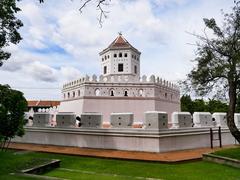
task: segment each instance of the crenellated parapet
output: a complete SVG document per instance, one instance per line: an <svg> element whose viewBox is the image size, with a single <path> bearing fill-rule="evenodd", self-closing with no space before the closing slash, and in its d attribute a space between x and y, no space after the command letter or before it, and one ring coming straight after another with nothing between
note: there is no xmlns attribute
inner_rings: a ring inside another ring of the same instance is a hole
<svg viewBox="0 0 240 180"><path fill-rule="evenodd" d="M175 84L169 81L163 79L154 75L152 75L149 77L148 77L145 75L144 75L140 78L130 75L112 75L106 76L100 75L98 78L95 74L91 76L91 77L87 75L76 80L71 81L63 85L63 89L66 89L82 85L86 83L133 83L150 84L148 83L159 85L164 87L169 88L176 90L179 90L179 87Z"/></svg>

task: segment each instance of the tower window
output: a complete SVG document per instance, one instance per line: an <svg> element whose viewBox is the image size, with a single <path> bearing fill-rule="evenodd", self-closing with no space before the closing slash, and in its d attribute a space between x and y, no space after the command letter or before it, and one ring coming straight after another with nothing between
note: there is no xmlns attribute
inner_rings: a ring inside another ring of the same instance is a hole
<svg viewBox="0 0 240 180"><path fill-rule="evenodd" d="M137 66L135 64L134 69L134 73L137 74Z"/></svg>
<svg viewBox="0 0 240 180"><path fill-rule="evenodd" d="M107 66L104 66L104 74L108 73L107 72Z"/></svg>
<svg viewBox="0 0 240 180"><path fill-rule="evenodd" d="M110 57L108 54L107 58L109 59Z"/></svg>
<svg viewBox="0 0 240 180"><path fill-rule="evenodd" d="M110 96L114 96L114 90L112 90L114 89L110 90Z"/></svg>
<svg viewBox="0 0 240 180"><path fill-rule="evenodd" d="M122 64L118 64L118 72L123 72L123 64L121 63Z"/></svg>
<svg viewBox="0 0 240 180"><path fill-rule="evenodd" d="M124 55L124 57L127 57L128 56L126 52Z"/></svg>
<svg viewBox="0 0 240 180"><path fill-rule="evenodd" d="M114 58L118 57L117 56L117 54L114 54Z"/></svg>
<svg viewBox="0 0 240 180"><path fill-rule="evenodd" d="M73 90L73 99L75 96L75 92Z"/></svg>
<svg viewBox="0 0 240 180"><path fill-rule="evenodd" d="M122 53L119 53L119 57L122 57Z"/></svg>
<svg viewBox="0 0 240 180"><path fill-rule="evenodd" d="M128 96L128 91L126 89L124 92L124 96Z"/></svg>
<svg viewBox="0 0 240 180"><path fill-rule="evenodd" d="M80 90L78 90L78 96L80 96Z"/></svg>
<svg viewBox="0 0 240 180"><path fill-rule="evenodd" d="M105 59L106 61L107 57L105 54Z"/></svg>
<svg viewBox="0 0 240 180"><path fill-rule="evenodd" d="M102 61L104 61L104 58L102 58Z"/></svg>
<svg viewBox="0 0 240 180"><path fill-rule="evenodd" d="M68 91L68 98L70 98L70 93Z"/></svg>
<svg viewBox="0 0 240 180"><path fill-rule="evenodd" d="M100 96L100 90L99 89L95 89L95 94L96 96Z"/></svg>

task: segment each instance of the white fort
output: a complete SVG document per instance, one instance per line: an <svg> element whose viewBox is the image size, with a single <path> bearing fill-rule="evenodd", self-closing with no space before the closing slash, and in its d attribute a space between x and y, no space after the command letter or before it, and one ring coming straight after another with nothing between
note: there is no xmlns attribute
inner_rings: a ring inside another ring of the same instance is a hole
<svg viewBox="0 0 240 180"><path fill-rule="evenodd" d="M236 142L226 126L226 113L215 113L212 115L206 112L195 112L193 116L188 112L179 112L180 108L179 97L179 89L174 85L153 75L148 78L145 76L140 77L140 52L132 46L120 35L111 43L109 47L100 52L102 74L98 78L94 74L92 77L86 76L64 84L62 92L63 98L60 104L58 111L52 110L35 113L32 120L28 117L29 122L25 128L26 134L22 137L17 137L13 141L18 142L64 146L69 146L104 149L110 149L134 151L161 152L208 147L210 147L209 134L209 128L213 128L214 137L218 135L218 126L222 126L222 145L231 145ZM235 114L236 125L240 126L240 114ZM143 122L143 126L134 126L134 124L141 125L135 122ZM106 126L105 122L110 122L110 126ZM214 146L218 145L214 142Z"/></svg>
<svg viewBox="0 0 240 180"><path fill-rule="evenodd" d="M134 48L119 32L119 36L105 49L99 53L101 64L101 74L98 78L96 75L82 77L67 83L63 85L62 93L63 97L59 108L59 112L73 112L79 115L83 113L96 112L103 114L103 122L109 122L111 113L118 113L129 112L134 114L134 122L142 122L144 119L144 112L149 111L162 111L167 112L169 121L171 121L170 115L175 111L180 111L180 92L178 87L172 83L162 79L153 75L148 78L144 75L140 77L140 60L141 52Z"/></svg>

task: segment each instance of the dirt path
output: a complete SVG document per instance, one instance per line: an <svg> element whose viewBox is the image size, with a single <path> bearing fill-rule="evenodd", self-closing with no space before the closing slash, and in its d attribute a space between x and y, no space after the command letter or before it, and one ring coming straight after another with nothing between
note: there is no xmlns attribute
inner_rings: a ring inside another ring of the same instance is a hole
<svg viewBox="0 0 240 180"><path fill-rule="evenodd" d="M101 149L91 149L87 148L71 147L62 146L46 145L33 144L15 143L11 143L9 147L13 149L27 150L30 151L47 152L54 153L67 154L85 156L112 158L121 159L138 160L155 161L171 163L172 162L178 162L190 160L193 160L202 158L202 154L205 153L209 153L217 150L220 148L213 148L215 149L208 148L204 148L188 150L176 151L161 153L142 152L128 151L111 150ZM234 147L232 146L226 146L224 148Z"/></svg>

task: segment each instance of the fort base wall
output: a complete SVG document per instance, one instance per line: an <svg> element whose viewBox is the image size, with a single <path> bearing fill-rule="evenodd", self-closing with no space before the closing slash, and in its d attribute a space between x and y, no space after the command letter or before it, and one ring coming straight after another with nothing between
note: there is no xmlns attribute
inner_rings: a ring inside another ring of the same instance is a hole
<svg viewBox="0 0 240 180"><path fill-rule="evenodd" d="M49 145L69 146L78 147L121 150L134 151L159 152L163 152L199 148L210 147L210 141L209 128L197 128L175 129L171 129L159 131L150 131L142 129L96 129L69 128L33 127L25 127L25 134L22 138L18 137L12 140L15 142L26 143L31 143ZM222 145L230 145L236 143L233 137L230 133L228 129L224 128L222 130ZM218 142L215 142L215 146L219 146Z"/></svg>

